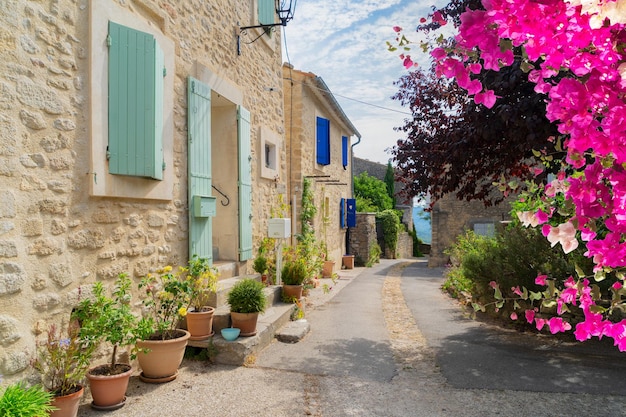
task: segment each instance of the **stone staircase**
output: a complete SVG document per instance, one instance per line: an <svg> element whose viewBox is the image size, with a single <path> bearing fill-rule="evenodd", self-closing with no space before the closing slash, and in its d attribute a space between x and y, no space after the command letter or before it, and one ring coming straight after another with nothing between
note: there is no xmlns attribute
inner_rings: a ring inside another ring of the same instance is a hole
<svg viewBox="0 0 626 417"><path fill-rule="evenodd" d="M188 346L202 348L208 348L212 345L217 349L217 354L213 360L217 363L235 365L243 365L253 362L257 353L270 344L280 329L289 323L291 314L294 309L294 305L281 302L281 286L268 286L264 290L268 302L266 311L259 315L257 326L257 335L249 337L240 337L234 341L230 342L223 339L220 332L222 328L230 327L230 310L227 301L228 294L235 283L244 278L252 278L260 281L262 277L258 274L242 275L231 275L237 273L237 265L230 265L221 263L215 266L220 270L220 278L225 275L231 277L219 280L217 292L208 303L216 308L214 315L213 324L214 335L206 340L188 341Z"/></svg>

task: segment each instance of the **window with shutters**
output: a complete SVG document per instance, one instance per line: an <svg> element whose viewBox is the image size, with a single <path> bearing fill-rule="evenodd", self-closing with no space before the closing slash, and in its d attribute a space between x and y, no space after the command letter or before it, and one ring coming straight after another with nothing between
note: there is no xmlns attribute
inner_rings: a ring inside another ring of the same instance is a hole
<svg viewBox="0 0 626 417"><path fill-rule="evenodd" d="M318 164L323 165L330 165L330 121L327 119L321 117L317 117L316 128L316 160Z"/></svg>
<svg viewBox="0 0 626 417"><path fill-rule="evenodd" d="M170 201L173 197L174 186L173 153L173 117L174 101L175 43L165 33L166 21L156 13L147 13L145 17L131 11L121 9L116 0L100 0L89 4L89 44L85 46L89 53L89 83L85 94L89 96L89 144L90 148L89 193L93 196L145 199ZM141 7L151 12L153 6L146 4Z"/></svg>
<svg viewBox="0 0 626 417"><path fill-rule="evenodd" d="M342 136L342 164L344 168L344 169L348 166L349 148L349 141L347 136Z"/></svg>
<svg viewBox="0 0 626 417"><path fill-rule="evenodd" d="M108 140L107 157L111 174L145 177L161 180L166 167L163 157L162 135L164 59L163 53L154 36L110 21L107 40L108 50Z"/></svg>
<svg viewBox="0 0 626 417"><path fill-rule="evenodd" d="M260 130L260 139L261 153L260 151L261 160L259 164L261 171L261 177L266 179L275 180L279 176L280 158L280 154L279 150L282 142L280 136L268 128L264 126Z"/></svg>

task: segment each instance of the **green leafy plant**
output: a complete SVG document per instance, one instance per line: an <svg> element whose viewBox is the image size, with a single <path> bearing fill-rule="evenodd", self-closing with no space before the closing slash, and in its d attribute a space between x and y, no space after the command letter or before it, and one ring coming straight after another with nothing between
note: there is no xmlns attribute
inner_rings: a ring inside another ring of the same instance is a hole
<svg viewBox="0 0 626 417"><path fill-rule="evenodd" d="M366 267L371 267L376 263L380 262L380 257L382 253L382 250L377 242L374 242L370 247Z"/></svg>
<svg viewBox="0 0 626 417"><path fill-rule="evenodd" d="M401 229L400 221L395 210L388 209L381 212L376 215L376 219L381 223L385 245L388 250L395 256L397 246L398 236Z"/></svg>
<svg viewBox="0 0 626 417"><path fill-rule="evenodd" d="M188 288L184 280L179 279L178 274L174 274L170 265L156 271L156 275L150 274L143 278L139 285L139 289L143 290L145 297L142 301L147 315L138 322L138 334L140 339L147 340L164 340L176 338L180 332L176 330L180 319L187 314L187 307L189 303Z"/></svg>
<svg viewBox="0 0 626 417"><path fill-rule="evenodd" d="M93 287L93 297L82 300L73 312L73 318L77 319L81 325L79 332L80 338L91 344L99 344L102 340L112 345L111 359L107 368L102 367L103 371L111 375L124 372L128 367L117 367L117 351L120 346L129 346L134 344L138 338L137 331L137 317L132 313L131 298L131 290L132 282L126 273L122 273L118 277L111 292L111 297L107 296L102 282L96 282Z"/></svg>
<svg viewBox="0 0 626 417"><path fill-rule="evenodd" d="M230 305L231 312L244 313L248 313L261 312L265 311L267 301L263 290L266 287L260 282L250 278L246 278L237 282L232 288L228 295L227 300Z"/></svg>
<svg viewBox="0 0 626 417"><path fill-rule="evenodd" d="M182 282L181 288L186 293L188 300L187 309L191 308L198 313L207 305L211 293L216 293L218 288L218 273L217 269L211 266L208 258L202 258L194 255L188 263L188 267L183 267L179 269L179 278Z"/></svg>
<svg viewBox="0 0 626 417"><path fill-rule="evenodd" d="M53 395L45 390L41 385L35 385L28 387L24 381L8 386L0 398L0 416L7 417L42 417L57 409L51 405Z"/></svg>
<svg viewBox="0 0 626 417"><path fill-rule="evenodd" d="M54 323L49 326L46 339L37 343L37 356L33 359L32 366L40 373L43 386L54 396L64 396L79 391L83 383L96 347L97 343L88 343L79 337L78 325L72 322L65 333Z"/></svg>
<svg viewBox="0 0 626 417"><path fill-rule="evenodd" d="M260 274L264 274L267 273L268 267L268 261L267 259L264 255L260 254L254 259L253 264L253 268L256 272Z"/></svg>
<svg viewBox="0 0 626 417"><path fill-rule="evenodd" d="M281 270L281 278L284 285L302 285L309 277L309 270L307 266L307 261L305 258L298 255L297 250L286 251L286 255L283 259L283 266Z"/></svg>

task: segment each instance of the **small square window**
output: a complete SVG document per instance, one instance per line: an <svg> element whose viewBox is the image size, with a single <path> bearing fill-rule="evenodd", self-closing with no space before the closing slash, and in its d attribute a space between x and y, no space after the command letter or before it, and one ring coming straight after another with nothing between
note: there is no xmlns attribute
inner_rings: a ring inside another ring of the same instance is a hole
<svg viewBox="0 0 626 417"><path fill-rule="evenodd" d="M475 223L473 227L473 231L478 235L488 237L493 237L495 234L495 227L494 223Z"/></svg>
<svg viewBox="0 0 626 417"><path fill-rule="evenodd" d="M260 136L260 150L259 164L261 171L261 177L274 180L279 176L280 156L279 152L280 146L280 137L275 133L262 126Z"/></svg>

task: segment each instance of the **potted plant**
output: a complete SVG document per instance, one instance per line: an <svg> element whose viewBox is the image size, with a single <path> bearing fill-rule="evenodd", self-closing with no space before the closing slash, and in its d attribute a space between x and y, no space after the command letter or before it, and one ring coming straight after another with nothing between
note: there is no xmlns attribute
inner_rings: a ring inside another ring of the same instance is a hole
<svg viewBox="0 0 626 417"><path fill-rule="evenodd" d="M48 392L40 385L35 385L28 387L23 381L8 386L0 398L0 416L7 417L36 417L47 416L56 409L51 405L52 398L52 394Z"/></svg>
<svg viewBox="0 0 626 417"><path fill-rule="evenodd" d="M186 315L188 299L185 283L174 274L170 265L156 271L156 274L149 274L140 281L139 288L146 295L142 302L144 307L144 316L139 321L137 329L139 339L136 343L136 353L141 369L140 379L145 382L154 383L161 383L171 381L177 377L179 367L184 355L186 345L190 335L188 331L178 328L179 320Z"/></svg>
<svg viewBox="0 0 626 417"><path fill-rule="evenodd" d="M281 270L281 278L283 285L283 299L288 300L299 300L302 296L304 282L309 278L309 268L307 258L302 255L300 250L297 246L296 248L286 248L283 257L283 266Z"/></svg>
<svg viewBox="0 0 626 417"><path fill-rule="evenodd" d="M260 274L262 279L262 283L266 283L267 280L268 262L267 258L261 253L259 253L253 262L253 267L254 271Z"/></svg>
<svg viewBox="0 0 626 417"><path fill-rule="evenodd" d="M103 341L109 343L112 349L109 363L92 367L87 373L93 400L92 407L99 410L112 410L122 407L125 402L125 396L132 370L131 364L117 362L118 347L134 345L137 340L137 319L132 312L130 290L132 283L127 274L123 273L118 276L112 291L112 297L108 297L101 282L96 282L93 287L93 297L82 300L73 313L73 317L78 320L81 326L79 334L82 339L95 344Z"/></svg>
<svg viewBox="0 0 626 417"><path fill-rule="evenodd" d="M199 257L194 255L186 268L181 268L181 271L184 288L188 298L186 319L187 329L190 334L190 340L204 340L213 335L212 325L215 308L208 305L210 295L217 292L217 287L218 273L217 269L212 267L208 259Z"/></svg>
<svg viewBox="0 0 626 417"><path fill-rule="evenodd" d="M37 343L37 354L32 363L33 367L41 374L41 381L46 390L53 395L52 406L58 409L50 414L54 417L76 417L79 404L84 392L84 380L96 347L96 343L87 343L79 337L78 326L73 322L64 333L56 324L51 324L48 329L46 339Z"/></svg>
<svg viewBox="0 0 626 417"><path fill-rule="evenodd" d="M274 271L274 266L272 261L274 256L274 244L273 239L269 238L265 238L261 240L258 251L257 256L254 260L252 266L255 272L261 274L262 282L263 283L267 284L268 276L272 276Z"/></svg>
<svg viewBox="0 0 626 417"><path fill-rule="evenodd" d="M259 313L265 311L267 301L263 290L266 287L260 282L250 278L245 278L236 283L232 288L228 295L228 302L230 305L232 326L241 330L240 336L252 336L256 334L256 326Z"/></svg>

